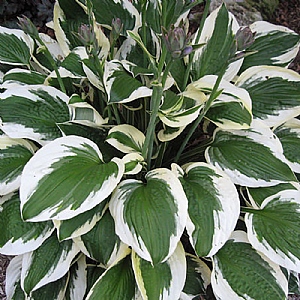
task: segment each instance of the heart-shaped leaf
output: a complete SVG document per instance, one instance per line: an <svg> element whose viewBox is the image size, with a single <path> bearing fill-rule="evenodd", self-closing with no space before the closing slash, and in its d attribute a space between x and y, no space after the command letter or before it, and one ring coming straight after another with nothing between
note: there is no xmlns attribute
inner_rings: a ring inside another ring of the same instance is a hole
<svg viewBox="0 0 300 300"><path fill-rule="evenodd" d="M22 215L24 220L40 221L52 219L62 220L72 218L96 206L108 197L119 182L124 172L124 164L120 159L116 158L107 163L103 163L101 153L96 145L91 141L85 138L77 136L67 136L57 139L40 149L27 164L24 169L21 181L20 194Z"/></svg>
<svg viewBox="0 0 300 300"><path fill-rule="evenodd" d="M188 164L183 171L180 167L173 164L172 168L177 174L183 187L188 200L188 219L186 228L190 238L190 241L198 256L212 256L223 246L235 228L240 212L240 203L238 194L234 185L228 176L214 167L201 162Z"/></svg>
<svg viewBox="0 0 300 300"><path fill-rule="evenodd" d="M185 253L182 244L179 242L177 247L173 254L164 262L153 266L150 262L146 261L141 258L133 251L132 254L132 262L136 280L143 299L159 299L163 300L168 299L178 299L185 282L185 276L186 264Z"/></svg>
<svg viewBox="0 0 300 300"><path fill-rule="evenodd" d="M54 229L52 222L48 221L38 223L24 222L21 217L20 208L20 201L18 193L12 193L2 197L0 203L0 224L1 228L0 239L0 253L7 255L17 255L32 251L39 247L52 233Z"/></svg>
<svg viewBox="0 0 300 300"><path fill-rule="evenodd" d="M179 180L170 170L162 168L149 171L145 177L146 183L136 180L130 179L122 181L115 190L112 196L109 207L112 215L115 221L116 232L124 243L129 244L139 256L146 260L156 264L166 260L174 252L186 224L187 214L187 200L184 192Z"/></svg>
<svg viewBox="0 0 300 300"><path fill-rule="evenodd" d="M300 222L300 189L296 190L286 190L278 193L265 199L262 204L260 209L246 209L245 221L247 228L248 238L253 247L264 254L270 259L276 263L288 269L300 273L300 251L298 246L300 242L300 230L299 226Z"/></svg>
<svg viewBox="0 0 300 300"><path fill-rule="evenodd" d="M231 238L217 254L213 258L212 287L217 298L222 299L263 299L267 300L272 299L286 299L288 291L288 282L286 277L281 270L279 266L268 259L259 252L252 248L247 239L245 232L239 231L235 231Z"/></svg>

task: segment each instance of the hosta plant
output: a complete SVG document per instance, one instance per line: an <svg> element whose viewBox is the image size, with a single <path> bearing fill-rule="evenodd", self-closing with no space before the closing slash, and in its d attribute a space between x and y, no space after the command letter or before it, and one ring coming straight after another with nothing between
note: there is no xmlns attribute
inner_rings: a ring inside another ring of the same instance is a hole
<svg viewBox="0 0 300 300"><path fill-rule="evenodd" d="M0 88L0 253L14 256L7 270L6 291L8 299L209 299L213 294L218 299L286 299L288 293L300 292L297 276L300 270L300 186L297 177L300 171L300 75L287 68L299 50L299 35L285 27L259 21L241 29L236 19L223 5L208 14L209 1L206 1L204 12L195 32L189 27L189 11L203 1L130 0L57 0L54 7L52 26L56 40L38 32L28 18L19 18L20 29L0 28L1 83Z"/></svg>

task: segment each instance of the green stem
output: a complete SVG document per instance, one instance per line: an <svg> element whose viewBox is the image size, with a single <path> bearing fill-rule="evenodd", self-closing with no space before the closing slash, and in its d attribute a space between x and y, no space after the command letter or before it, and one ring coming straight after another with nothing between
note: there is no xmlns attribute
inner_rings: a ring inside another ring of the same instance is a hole
<svg viewBox="0 0 300 300"><path fill-rule="evenodd" d="M151 167L151 160L153 148L153 144L155 131L156 123L157 116L163 93L164 86L167 76L169 70L172 62L172 59L168 64L162 76L162 72L168 52L165 46L163 46L162 52L158 66L157 78L157 82L153 86L153 90L151 100L151 114L148 126L147 128L145 140L142 151L142 155L147 162L148 169L152 168Z"/></svg>
<svg viewBox="0 0 300 300"><path fill-rule="evenodd" d="M223 76L227 68L227 64L224 64L224 65L220 71L211 93L203 109L196 120L195 120L190 129L190 130L184 140L180 147L180 148L176 156L174 161L177 163L186 146L188 142L192 136L194 132L201 122L215 99L218 95L218 89Z"/></svg>
<svg viewBox="0 0 300 300"><path fill-rule="evenodd" d="M155 132L156 120L163 92L163 88L161 82L153 87L152 98L151 96L152 108L151 115L146 134L144 145L142 151L142 156L147 160L147 164L149 170L151 166L151 161L153 146L154 134Z"/></svg>
<svg viewBox="0 0 300 300"><path fill-rule="evenodd" d="M201 19L197 33L197 34L194 45L198 44L200 38L204 25L204 23L209 12L209 9L211 0L207 0L205 6ZM192 52L189 57L189 61L187 66L186 69L183 82L183 87L186 87L187 84L189 79L190 71L192 66L193 60L195 54L196 53Z"/></svg>

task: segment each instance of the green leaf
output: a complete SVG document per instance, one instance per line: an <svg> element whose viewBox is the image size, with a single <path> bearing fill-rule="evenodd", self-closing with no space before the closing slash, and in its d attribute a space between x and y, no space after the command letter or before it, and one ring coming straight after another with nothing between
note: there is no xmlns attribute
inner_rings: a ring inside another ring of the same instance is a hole
<svg viewBox="0 0 300 300"><path fill-rule="evenodd" d="M280 192L284 190L295 190L299 189L299 184L297 183L283 183L274 186L268 187L251 188L247 188L248 196L250 199L252 206L256 208L260 208L262 204L265 199L271 196L273 196Z"/></svg>
<svg viewBox="0 0 300 300"><path fill-rule="evenodd" d="M197 255L201 257L214 255L225 243L235 228L240 212L240 203L238 194L234 185L228 176L214 167L204 163L191 163L183 167L184 171L173 163L172 168L179 178L183 187L188 200L188 218L186 228L192 245Z"/></svg>
<svg viewBox="0 0 300 300"><path fill-rule="evenodd" d="M84 299L84 296L86 292L87 284L87 268L86 257L83 255L81 255L76 262L71 267L69 271L69 276L68 285L65 294L65 299L68 300L79 300Z"/></svg>
<svg viewBox="0 0 300 300"><path fill-rule="evenodd" d="M64 298L66 288L68 281L68 274L66 274L66 275L59 279L53 282L51 282L47 284L32 292L30 296L30 299L35 300L47 300L49 299L54 300L58 300L62 299L63 296Z"/></svg>
<svg viewBox="0 0 300 300"><path fill-rule="evenodd" d="M29 63L34 46L34 41L27 35L21 30L17 29L11 29L0 26L0 63L14 65L25 65L29 66Z"/></svg>
<svg viewBox="0 0 300 300"><path fill-rule="evenodd" d="M134 299L135 294L136 286L134 275L131 264L130 256L128 255L116 264L112 266L103 273L93 286L85 299L88 300L111 299L119 299L130 300Z"/></svg>
<svg viewBox="0 0 300 300"><path fill-rule="evenodd" d="M93 1L93 11L95 15L96 21L101 24L111 26L112 19L118 17L121 21L123 25L122 32L123 35L126 35L127 30L132 30L136 31L141 25L141 22L139 13L130 1L122 1L122 2L115 0L102 0L101 2Z"/></svg>
<svg viewBox="0 0 300 300"><path fill-rule="evenodd" d="M73 73L73 74L79 76L84 77L86 76L84 72L81 60L81 55L87 55L86 52L83 47L79 47L74 49L69 53L61 63L61 65L60 66L68 70Z"/></svg>
<svg viewBox="0 0 300 300"><path fill-rule="evenodd" d="M103 119L101 115L99 113L93 106L86 102L77 102L75 103L69 104L69 107L71 115L71 120L74 122L85 125L96 126L100 126L106 123L107 123L107 119ZM72 95L72 98L78 96L76 95Z"/></svg>
<svg viewBox="0 0 300 300"><path fill-rule="evenodd" d="M0 135L0 195L5 195L18 189L20 185L21 178L21 174L25 165L28 161L33 155L34 151L34 146L29 142L25 140L21 139L12 139L4 135Z"/></svg>
<svg viewBox="0 0 300 300"><path fill-rule="evenodd" d="M210 283L211 277L211 271L207 265L201 259L196 256L190 254L186 254L187 268L186 281L183 289L183 293L188 296L193 298L200 295L205 295L207 287Z"/></svg>
<svg viewBox="0 0 300 300"><path fill-rule="evenodd" d="M300 154L298 150L299 150L300 144L300 120L295 118L288 121L278 128L275 129L274 132L279 139L281 143L283 148L283 152L286 158L288 159L289 165L294 172L299 173L300 173Z"/></svg>
<svg viewBox="0 0 300 300"><path fill-rule="evenodd" d="M130 102L139 98L148 97L152 95L152 90L144 85L139 81L128 73L120 63L116 61L111 61L105 63L105 69L103 78L104 84L108 97L108 103L125 103Z"/></svg>
<svg viewBox="0 0 300 300"><path fill-rule="evenodd" d="M291 271L289 275L289 293L298 294L300 294L300 285L299 274L295 272Z"/></svg>
<svg viewBox="0 0 300 300"><path fill-rule="evenodd" d="M274 135L272 131L261 122L255 121L249 129L241 130L229 130L225 131L217 129L214 133L214 142L206 149L205 156L208 162L226 172L235 184L251 187L268 186L272 186L281 183L296 181L296 178L294 174L285 162L286 160L283 154L283 150L280 141Z"/></svg>
<svg viewBox="0 0 300 300"><path fill-rule="evenodd" d="M3 82L2 87L6 87L9 88L8 84L16 84L14 83L23 84L34 85L43 84L46 78L46 76L40 73L34 71L22 69L15 68L10 70L3 76Z"/></svg>
<svg viewBox="0 0 300 300"><path fill-rule="evenodd" d="M114 189L122 177L124 170L124 166L121 160L116 158L107 163L103 163L102 156L97 146L91 140L77 136L67 136L56 139L39 150L26 165L24 169L21 181L20 193L22 216L24 220L29 220L40 221L52 219L63 220L72 218L94 207L106 199Z"/></svg>
<svg viewBox="0 0 300 300"><path fill-rule="evenodd" d="M287 299L288 285L287 279L278 266L269 260L260 253L253 249L247 240L245 232L240 231L236 231L232 237L224 246L213 258L212 287L217 298L222 299L259 299L264 300L275 299L282 300Z"/></svg>
<svg viewBox="0 0 300 300"><path fill-rule="evenodd" d="M5 291L7 299L11 299L26 300L26 296L24 292L21 287L21 274L23 255L19 255L12 258L6 270L6 274Z"/></svg>
<svg viewBox="0 0 300 300"><path fill-rule="evenodd" d="M55 124L58 123L69 121L70 117L68 106L67 107L68 96L56 89L52 87L40 85L35 86L24 86L12 87L0 95L1 99L0 104L0 117L2 121L1 129L11 138L26 138L31 139L43 145L48 142L62 135L59 129Z"/></svg>
<svg viewBox="0 0 300 300"><path fill-rule="evenodd" d="M108 133L107 137L106 142L113 146L120 151L124 153L141 153L145 139L145 135L140 131L133 126L125 124L121 124L123 125L118 125L113 127Z"/></svg>
<svg viewBox="0 0 300 300"><path fill-rule="evenodd" d="M176 128L186 126L194 121L198 116L203 103L203 102L200 96L198 99L193 99L185 97L182 97L184 98L180 101L177 100L176 103L178 102L182 104L181 105L173 108L166 111L164 111L164 107L161 108L158 115L161 121L166 125L170 127ZM168 95L170 94L166 94L166 96ZM204 95L203 93L203 97L205 97Z"/></svg>
<svg viewBox="0 0 300 300"><path fill-rule="evenodd" d="M265 21L257 21L249 26L252 32L256 32L255 36L255 40L253 44L246 50L256 52L256 53L250 55L245 58L242 66L241 71L243 71L253 66L269 65L286 66L296 57L299 47L300 36L290 29L286 27L278 25L275 25Z"/></svg>
<svg viewBox="0 0 300 300"><path fill-rule="evenodd" d="M219 86L220 93L214 101L205 116L219 127L223 129L245 129L249 128L252 121L252 102L250 96L246 90L235 86L229 82L223 79L220 83ZM182 94L189 95L194 98L199 97L199 93L205 93L205 99L208 99L217 80L217 76L213 75L208 75L188 85L187 90Z"/></svg>
<svg viewBox="0 0 300 300"><path fill-rule="evenodd" d="M161 168L149 171L146 175L146 183L132 179L125 180L120 183L115 190L112 196L109 207L112 215L115 221L116 231L117 234L123 242L131 246L134 251L142 258L155 264L165 261L174 251L180 238L186 224L187 214L187 200L180 182L170 170Z"/></svg>
<svg viewBox="0 0 300 300"><path fill-rule="evenodd" d="M79 236L84 234L91 230L100 219L107 207L107 201L104 200L98 205L92 209L84 212L70 219L66 220L53 220L55 226L57 230L58 239L61 241L67 239L72 239Z"/></svg>
<svg viewBox="0 0 300 300"><path fill-rule="evenodd" d="M53 19L55 35L58 42L64 54L68 55L72 49L76 48L77 46L81 46L79 39L72 33L76 32L77 34L79 27L83 24L88 24L88 18L82 7L78 3L71 0L59 0L56 5L53 11Z"/></svg>
<svg viewBox="0 0 300 300"><path fill-rule="evenodd" d="M252 209L245 214L245 221L247 228L248 238L253 247L265 255L274 262L288 269L300 273L300 252L299 248L300 240L300 230L299 226L300 222L300 189L296 190L285 190L267 198L263 202L260 209Z"/></svg>
<svg viewBox="0 0 300 300"><path fill-rule="evenodd" d="M54 234L46 240L39 248L32 252L24 253L22 264L21 283L22 289L28 294L37 289L64 276L68 271L72 261L79 251L78 247L71 241L59 242Z"/></svg>
<svg viewBox="0 0 300 300"><path fill-rule="evenodd" d="M271 127L273 126L277 126L300 114L300 75L294 71L279 67L271 66L256 66L248 69L238 77L236 84L248 91L252 100L252 111L254 117L263 120L265 124Z"/></svg>
<svg viewBox="0 0 300 300"><path fill-rule="evenodd" d="M174 139L182 133L186 126L181 127L177 128L173 127L164 126L164 128L158 132L157 136L159 140L159 141L164 142L170 141Z"/></svg>
<svg viewBox="0 0 300 300"><path fill-rule="evenodd" d="M132 254L132 262L136 280L143 299L147 300L148 299L178 299L183 288L185 281L186 262L184 249L180 242L173 254L164 262L153 266L151 263L141 258L133 251Z"/></svg>
<svg viewBox="0 0 300 300"><path fill-rule="evenodd" d="M104 162L108 162L114 157L120 157L124 155L112 146L105 142L110 126L103 126L99 127L99 126L92 127L87 125L70 122L65 123L57 124L58 126L65 135L75 135L87 138L96 143L100 150L102 154Z"/></svg>
<svg viewBox="0 0 300 300"><path fill-rule="evenodd" d="M94 260L98 262L103 266L110 267L120 256L124 255L124 252L128 251L128 246L121 242L119 238L115 232L115 224L113 219L108 209L102 217L95 225L91 230L77 239L78 245L81 249L81 251Z"/></svg>
<svg viewBox="0 0 300 300"><path fill-rule="evenodd" d="M39 247L52 233L54 229L52 221L36 223L24 222L21 217L20 208L20 201L18 193L12 193L2 197L0 203L0 225L1 229L0 238L0 253L7 255L17 255L32 251Z"/></svg>
<svg viewBox="0 0 300 300"><path fill-rule="evenodd" d="M234 16L230 15L224 4L211 13L205 21L203 29L198 43L200 44L205 43L206 45L195 51L193 59L192 71L193 81L197 80L205 75L213 74L218 75L222 66L227 65L232 53L232 46L234 39L234 33L238 30L239 26ZM226 80L231 80L235 75L238 72L241 62L239 61L233 64L233 69L232 67L227 71L230 76L225 76Z"/></svg>

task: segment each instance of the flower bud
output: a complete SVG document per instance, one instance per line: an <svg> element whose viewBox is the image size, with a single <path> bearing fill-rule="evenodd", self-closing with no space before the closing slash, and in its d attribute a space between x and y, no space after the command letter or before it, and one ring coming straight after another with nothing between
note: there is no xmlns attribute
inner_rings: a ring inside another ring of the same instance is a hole
<svg viewBox="0 0 300 300"><path fill-rule="evenodd" d="M96 39L96 37L95 33L93 29L90 25L84 24L82 24L79 28L77 36L83 44L85 46L89 46L93 45Z"/></svg>
<svg viewBox="0 0 300 300"><path fill-rule="evenodd" d="M250 47L253 43L255 39L254 39L256 32L252 32L250 28L247 25L246 27L242 27L237 31L235 39L236 39L237 46L237 50L239 51L244 50Z"/></svg>
<svg viewBox="0 0 300 300"><path fill-rule="evenodd" d="M187 34L185 30L183 29L183 24L181 24L182 27L174 27L174 25L171 26L170 30L167 31L166 29L162 28L163 33L162 36L168 50L173 58L180 58L191 53L193 49L192 50L192 46L188 46L188 44L190 40L190 33Z"/></svg>
<svg viewBox="0 0 300 300"><path fill-rule="evenodd" d="M123 29L123 24L120 18L113 18L112 23L112 31L115 36L119 36L121 33Z"/></svg>
<svg viewBox="0 0 300 300"><path fill-rule="evenodd" d="M18 17L19 22L18 24L21 29L27 34L31 36L31 37L35 39L39 37L39 35L38 31L36 27L31 21L29 18L23 15L22 17Z"/></svg>

